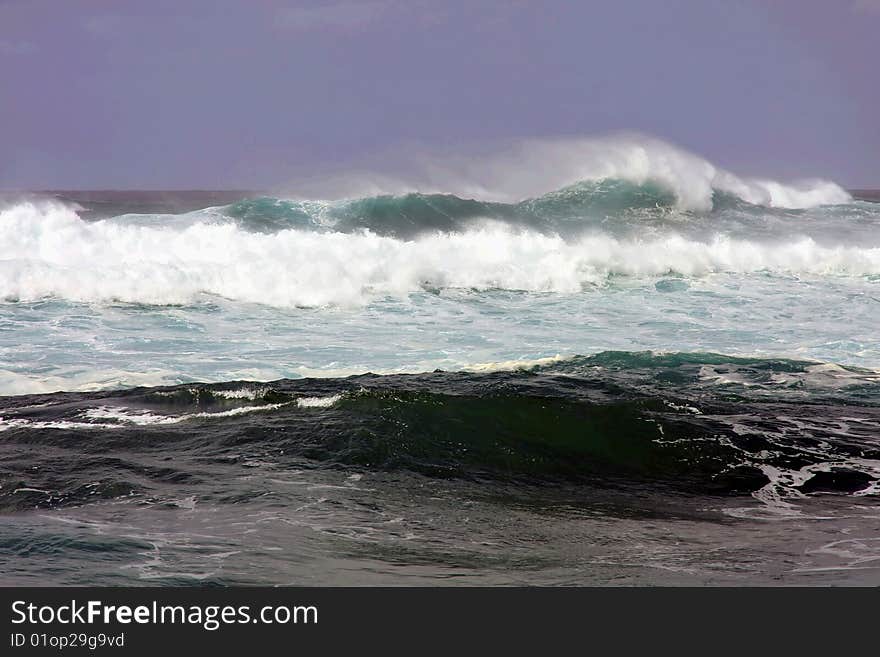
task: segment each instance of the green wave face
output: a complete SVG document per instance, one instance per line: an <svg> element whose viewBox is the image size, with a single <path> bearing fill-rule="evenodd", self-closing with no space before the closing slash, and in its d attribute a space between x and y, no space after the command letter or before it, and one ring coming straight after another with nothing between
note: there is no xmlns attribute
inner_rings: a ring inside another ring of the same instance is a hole
<svg viewBox="0 0 880 657"><path fill-rule="evenodd" d="M679 209L675 194L660 184L651 181L640 184L618 179L603 179L595 181L583 181L543 195L516 203L491 202L445 194L411 193L397 196L385 195L335 201L288 200L270 197L260 197L243 200L222 208L221 212L249 231L271 233L287 229L348 232L367 230L379 235L408 239L427 233L463 231L482 221L494 221L525 229L568 236L592 230L614 233L639 232L645 229L668 228L674 230L721 230L748 235L767 233L796 221L808 227L811 221L828 221L827 211L823 207L801 210L754 205L728 192L717 190L713 193L711 210L705 211ZM847 213L857 215L864 209L858 203L847 207Z"/></svg>
<svg viewBox="0 0 880 657"><path fill-rule="evenodd" d="M430 194L412 193L399 196L385 195L332 202L298 201L264 197L243 200L224 208L224 214L238 221L249 231L272 232L291 228L350 232L364 229L379 234L405 238L428 232L464 230L476 220L492 220L545 231L558 231L577 226L588 226L610 218L664 216L670 213L675 205L675 195L652 182L640 185L620 180L602 180L579 183L535 198L512 204L467 199L448 194Z"/></svg>
<svg viewBox="0 0 880 657"><path fill-rule="evenodd" d="M307 452L309 456L371 468L412 470L429 476L524 480L578 480L591 485L607 486L622 481L646 481L709 492L733 494L762 484L757 472L738 461L735 451L719 443L701 444L699 428L669 420L668 429L674 426L680 442L665 444L663 427L653 415L666 410L658 400L637 399L598 403L570 399L508 395L476 396L384 391L357 395L341 403L338 412L358 418L358 430L353 434L331 437Z"/></svg>
<svg viewBox="0 0 880 657"><path fill-rule="evenodd" d="M221 463L246 453L287 468L336 468L413 473L431 478L537 484L565 481L583 487L635 491L655 489L705 495L740 496L770 491L775 500L813 495L857 493L877 484L880 382L875 372L800 361L725 357L717 354L609 352L522 371L479 374L442 372L411 375L364 375L340 379L281 380L268 384L229 382L99 393L63 393L20 398L4 410L4 440L11 456L3 475L9 485L0 490L0 507L18 508L35 500L15 493L26 475L16 470L16 453L30 466L42 461L37 489L73 491L62 500L44 499L48 505L82 503L81 495L114 497L131 490L147 492L186 475L175 470L175 462ZM80 470L58 462L54 449L86 445L90 456ZM168 467L148 466L139 458L129 465L125 455L145 452L165 458ZM93 493L94 459L100 460L106 486ZM54 448L34 456L35 443Z"/></svg>
<svg viewBox="0 0 880 657"><path fill-rule="evenodd" d="M535 199L530 199L522 202L518 206L537 215L565 220L593 216L615 215L632 211L655 210L668 211L675 206L676 200L674 194L655 183L636 184L628 181L613 179L605 179L597 181L584 181L549 193Z"/></svg>

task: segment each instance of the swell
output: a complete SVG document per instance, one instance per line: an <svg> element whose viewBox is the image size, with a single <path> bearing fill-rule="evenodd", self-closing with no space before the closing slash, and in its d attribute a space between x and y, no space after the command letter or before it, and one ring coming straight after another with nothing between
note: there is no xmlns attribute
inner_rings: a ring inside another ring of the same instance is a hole
<svg viewBox="0 0 880 657"><path fill-rule="evenodd" d="M750 495L769 508L783 512L804 497L824 494L870 496L880 493L880 412L877 373L800 361L733 358L711 354L665 354L612 352L514 371L349 377L338 379L202 384L89 394L63 393L4 399L0 429L0 507L6 510L88 503L123 496L149 501L178 488L198 486L205 478L260 462L285 469L332 468L410 472L429 477L536 483L565 480L585 486L633 490L667 489L684 493L732 496Z"/></svg>
<svg viewBox="0 0 880 657"><path fill-rule="evenodd" d="M621 235L595 229L568 236L484 219L461 231L424 233L410 240L384 236L368 230L357 231L286 229L270 234L250 231L235 223L204 214L174 222L125 220L83 221L70 209L51 204L22 203L0 213L0 299L22 301L55 298L81 302L119 301L148 304L188 304L204 294L280 307L340 305L357 306L385 296L402 297L418 291L453 288L572 293L590 285L602 285L614 277L652 278L672 274L695 277L718 273L868 277L880 275L880 246L848 245L791 233L766 236L760 241L711 232L698 238L667 227Z"/></svg>

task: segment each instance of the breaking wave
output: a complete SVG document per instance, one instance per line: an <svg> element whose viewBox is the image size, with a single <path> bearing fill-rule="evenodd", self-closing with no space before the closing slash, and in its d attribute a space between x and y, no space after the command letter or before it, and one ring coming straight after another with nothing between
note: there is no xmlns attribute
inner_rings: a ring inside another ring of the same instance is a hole
<svg viewBox="0 0 880 657"><path fill-rule="evenodd" d="M521 139L489 154L415 155L406 164L406 174L355 173L339 176L322 176L311 183L301 183L296 191L301 198L346 198L382 195L401 195L411 192L453 194L457 196L501 203L517 203L586 182L619 181L638 187L655 186L665 191L679 209L706 212L712 210L715 192L732 195L750 204L778 208L803 208L850 202L851 196L837 184L823 180L803 180L788 184L768 179L740 177L698 156L658 139L638 134L620 134L597 138Z"/></svg>
<svg viewBox="0 0 880 657"><path fill-rule="evenodd" d="M127 302L162 305L191 303L203 294L280 307L340 305L358 306L380 297L400 297L424 289L467 288L571 293L615 276L646 277L665 275L699 276L721 272L860 276L880 274L880 246L855 237L840 242L838 220L866 211L835 183L818 181L790 184L738 177L697 156L650 137L621 136L602 139L522 141L493 156L424 159L410 167L409 183L384 176L384 187L371 178L370 191L408 192L401 195L376 195L336 200L301 200L261 197L177 215L126 214L95 221L79 215L81 207L30 199L0 210L0 299L25 301L54 298L80 302ZM323 177L327 199L351 189L350 181ZM799 228L817 219L824 226L818 235ZM869 211L868 222L875 227L879 216ZM849 205L808 210L829 204Z"/></svg>
<svg viewBox="0 0 880 657"><path fill-rule="evenodd" d="M571 293L615 276L650 277L673 274L691 277L721 272L860 276L880 274L880 247L825 245L805 236L756 241L717 234L703 241L669 231L619 237L593 230L572 238L486 219L462 231L425 233L407 241L366 230L351 232L288 229L269 234L248 231L234 222L212 222L201 219L188 225L161 226L130 224L117 221L84 222L72 210L57 206L25 203L0 214L0 298L13 301L58 298L81 302L128 302L163 305L192 303L201 293L279 307L364 304L378 297L399 296L426 289L461 288Z"/></svg>

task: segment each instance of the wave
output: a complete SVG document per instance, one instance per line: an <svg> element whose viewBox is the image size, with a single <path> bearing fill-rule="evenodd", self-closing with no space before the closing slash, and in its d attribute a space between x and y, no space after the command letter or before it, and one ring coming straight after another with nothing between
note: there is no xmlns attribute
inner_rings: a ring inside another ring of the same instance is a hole
<svg viewBox="0 0 880 657"><path fill-rule="evenodd" d="M269 197L261 197L242 200L222 209L223 214L231 218L248 231L269 233L291 228L324 231L351 232L367 229L377 234L407 239L431 232L452 232L466 230L476 222L489 219L510 225L546 232L569 232L580 230L610 217L642 219L666 216L675 209L675 198L670 192L654 184L637 185L623 180L603 180L594 182L585 181L535 198L512 204L467 199L448 194L409 193L401 196L383 195L337 201L299 201Z"/></svg>
<svg viewBox="0 0 880 657"><path fill-rule="evenodd" d="M104 393L72 393L6 398L0 421L5 446L29 455L27 459L8 459L0 505L57 504L61 493L52 500L21 499L16 489L58 490L54 450L34 450L34 443L59 447L88 444L90 451L71 472L66 491L92 490L96 453L112 453L115 460L144 444L179 461L239 462L245 441L248 454L295 468L323 466L417 472L430 477L525 481L571 479L590 486L661 486L692 492L728 495L752 495L769 509L792 513L792 503L807 496L826 494L876 496L880 490L880 453L875 442L880 420L877 372L804 361L752 358L696 353L608 352L506 371L478 372L436 372L414 375L364 375L343 379L281 380L268 383L233 382L136 389ZM131 474L137 466L139 487L179 481L182 474L171 469L149 469L137 458L132 466L110 460L103 465L119 482L107 495L131 494ZM46 458L46 468L32 469L33 458ZM65 503L88 503L75 495Z"/></svg>
<svg viewBox="0 0 880 657"><path fill-rule="evenodd" d="M591 227L607 227L610 219L616 229L668 220L672 222L701 217L708 220L720 218L787 216L794 209L802 210L827 205L823 202L848 203L848 194L838 195L836 185L827 196L822 185L804 193L818 199L815 204L772 206L755 205L728 191L716 190L712 192L712 212L708 214L681 210L673 192L654 182L635 183L620 179L605 179L597 181L584 181L513 204L463 198L451 194L411 192L403 195L383 195L334 201L302 201L271 197L249 198L213 211L232 219L247 231L270 233L292 228L307 230L347 232L369 230L377 234L409 239L430 232L450 232L466 230L476 222L488 219L545 233L575 234ZM172 217L164 217L163 221L170 223L176 220ZM857 213L857 208L849 207L847 213ZM143 221L157 222L155 217Z"/></svg>
<svg viewBox="0 0 880 657"><path fill-rule="evenodd" d="M13 300L56 298L80 302L125 302L163 305L192 303L203 294L280 307L341 305L357 306L385 296L401 297L417 291L453 288L572 293L615 277L699 276L728 272L744 274L764 272L786 275L874 276L880 274L880 247L824 245L809 237L790 237L761 242L716 235L703 241L667 231L646 236L617 237L594 231L572 239L486 220L460 232L434 232L407 241L365 231L349 232L286 229L273 234L253 233L229 221L168 226L135 225L114 221L85 222L69 209L50 204L23 203L0 213L0 299Z"/></svg>
<svg viewBox="0 0 880 657"><path fill-rule="evenodd" d="M597 138L526 139L511 143L488 154L417 154L404 163L406 174L351 173L346 175L322 176L314 181L301 183L294 191L297 197L334 199L383 195L401 196L415 191L425 194L447 194L497 203L516 204L583 183L618 181L638 187L657 187L672 197L674 205L681 210L711 212L714 195L720 191L753 205L777 208L809 208L817 206L850 203L852 197L836 183L815 179L785 183L775 180L737 176L699 156L658 139L638 134L620 134Z"/></svg>

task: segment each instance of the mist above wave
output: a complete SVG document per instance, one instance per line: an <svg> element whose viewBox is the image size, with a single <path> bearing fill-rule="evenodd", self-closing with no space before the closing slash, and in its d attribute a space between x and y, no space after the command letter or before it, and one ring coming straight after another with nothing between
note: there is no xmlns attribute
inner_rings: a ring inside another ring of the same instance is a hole
<svg viewBox="0 0 880 657"><path fill-rule="evenodd" d="M852 199L845 190L831 181L816 179L786 183L768 179L738 176L717 166L703 158L659 139L637 134L622 134L595 138L524 139L487 153L441 155L421 153L411 156L401 166L405 173L354 172L340 175L325 175L310 181L300 182L293 191L296 198L324 199L357 198L385 195L403 195L409 193L446 194L498 203L518 203L584 182L611 180L625 181L637 186L656 185L673 195L675 207L682 210L706 212L712 210L715 191L732 195L750 204L768 207L801 209L823 205L847 203Z"/></svg>

